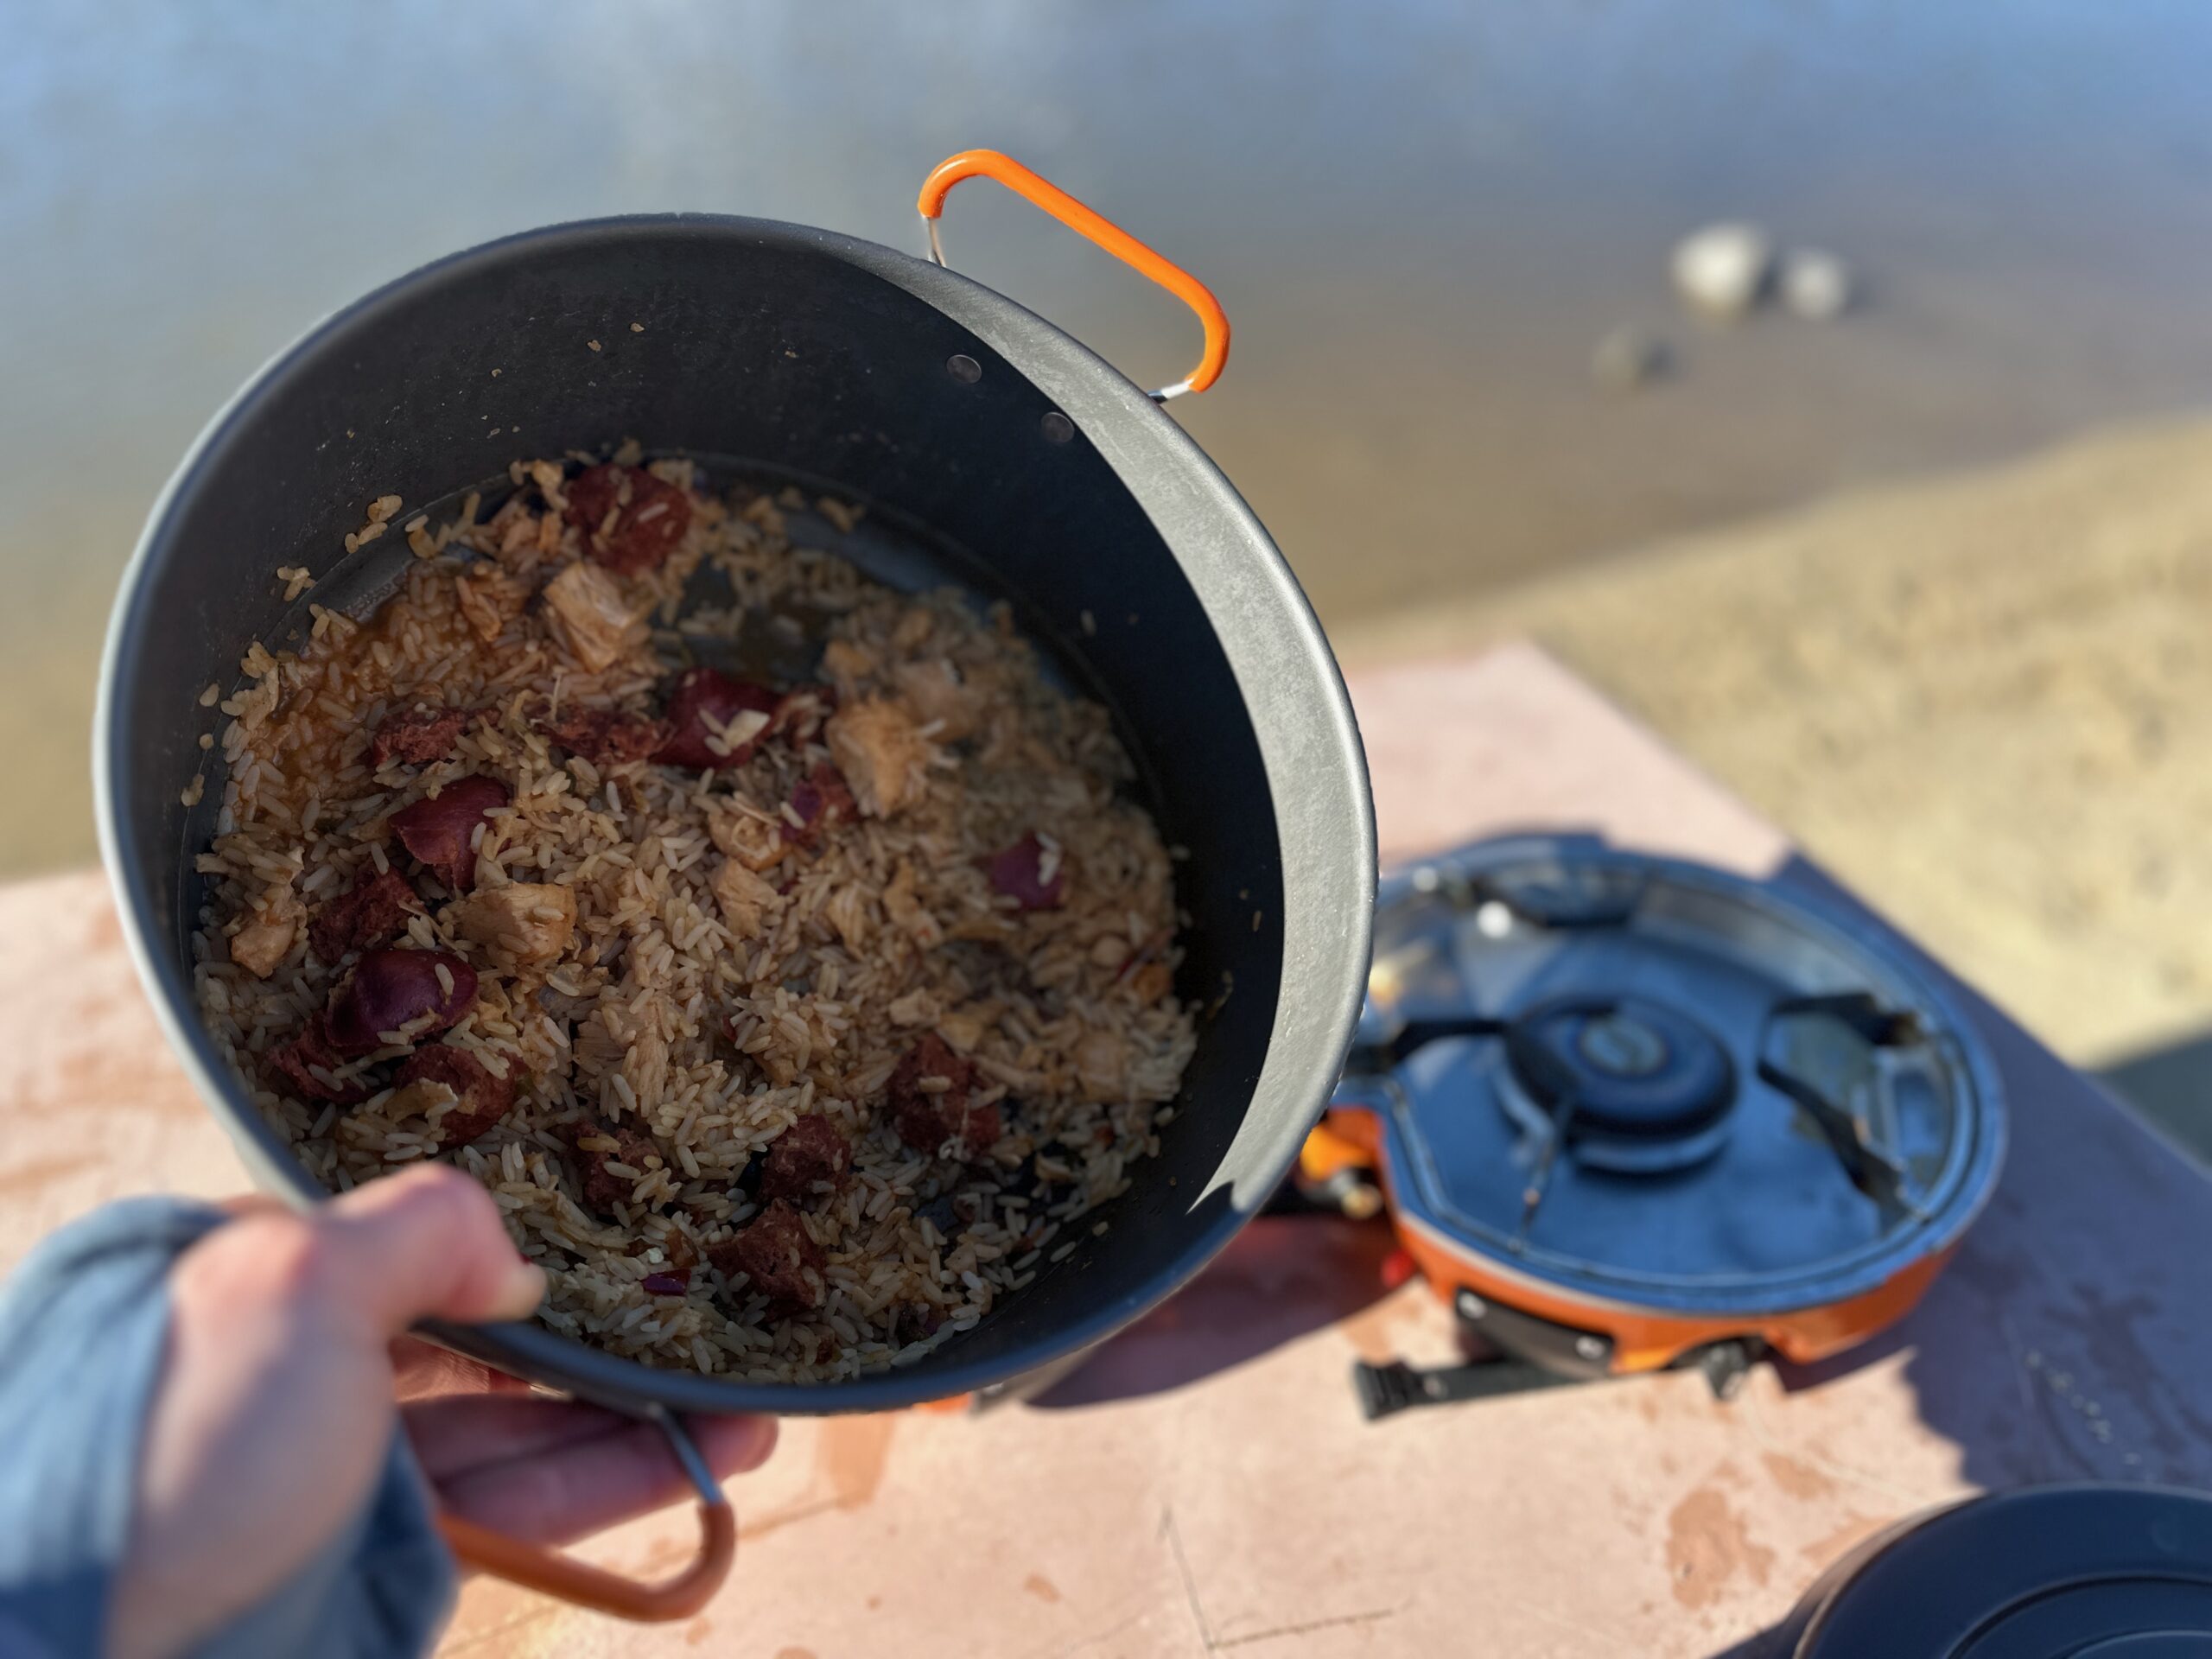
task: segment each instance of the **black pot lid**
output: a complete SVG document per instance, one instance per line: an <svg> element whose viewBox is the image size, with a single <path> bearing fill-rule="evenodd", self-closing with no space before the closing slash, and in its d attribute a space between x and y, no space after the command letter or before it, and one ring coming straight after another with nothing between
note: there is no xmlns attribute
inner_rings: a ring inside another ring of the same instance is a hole
<svg viewBox="0 0 2212 1659"><path fill-rule="evenodd" d="M1892 1530L1859 1549L1822 1577L1764 1649L1785 1659L2212 1659L2212 1497L2141 1486L2079 1485L2033 1489L1977 1499Z"/></svg>
<svg viewBox="0 0 2212 1659"><path fill-rule="evenodd" d="M1483 842L1402 871L1382 884L1368 1004L1340 1099L1372 1105L1382 1116L1400 1217L1518 1273L1618 1305L1709 1315L1787 1312L1864 1294L1957 1239L1993 1187L2005 1132L1996 1073L1974 1030L1896 937L1864 916L1705 867L1618 850L1588 837L1527 837Z"/></svg>

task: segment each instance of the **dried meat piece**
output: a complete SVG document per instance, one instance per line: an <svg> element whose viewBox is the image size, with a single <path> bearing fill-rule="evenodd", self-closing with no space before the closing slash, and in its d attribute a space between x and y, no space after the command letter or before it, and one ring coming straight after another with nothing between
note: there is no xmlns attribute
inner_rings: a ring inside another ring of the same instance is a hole
<svg viewBox="0 0 2212 1659"><path fill-rule="evenodd" d="M836 690L828 685L810 684L797 687L779 699L771 715L770 723L764 736L780 736L794 749L801 749L821 735L824 723L838 708Z"/></svg>
<svg viewBox="0 0 2212 1659"><path fill-rule="evenodd" d="M264 1061L272 1082L303 1101L351 1106L366 1099L372 1090L360 1080L334 1081L334 1073L347 1062L329 1037L327 1015L320 1011L310 1017L300 1037L270 1052Z"/></svg>
<svg viewBox="0 0 2212 1659"><path fill-rule="evenodd" d="M671 738L673 730L667 722L650 715L616 709L569 708L555 715L547 709L532 717L536 728L560 745L600 768L650 760Z"/></svg>
<svg viewBox="0 0 2212 1659"><path fill-rule="evenodd" d="M828 824L855 816L857 804L841 772L830 762L818 762L794 788L780 832L786 842L810 845Z"/></svg>
<svg viewBox="0 0 2212 1659"><path fill-rule="evenodd" d="M707 771L736 767L751 760L781 699L768 687L727 676L709 668L694 668L679 676L669 696L665 713L670 735L653 757L661 763Z"/></svg>
<svg viewBox="0 0 2212 1659"><path fill-rule="evenodd" d="M775 1201L728 1242L711 1247L707 1254L715 1268L728 1278L745 1277L747 1289L767 1296L771 1317L784 1317L819 1307L826 1298L826 1255L807 1230L801 1215L787 1201Z"/></svg>
<svg viewBox="0 0 2212 1659"><path fill-rule="evenodd" d="M458 1103L439 1122L442 1145L460 1146L471 1142L499 1123L514 1103L517 1081L511 1061L508 1075L499 1076L467 1051L437 1043L416 1049L398 1068L397 1081L402 1087L442 1086L452 1093Z"/></svg>
<svg viewBox="0 0 2212 1659"><path fill-rule="evenodd" d="M686 491L643 469L609 463L588 469L567 484L565 518L583 531L591 558L621 575L635 575L659 568L682 543L692 520L692 505Z"/></svg>
<svg viewBox="0 0 2212 1659"><path fill-rule="evenodd" d="M372 871L348 892L325 903L309 927L308 940L313 953L326 965L335 965L350 951L373 949L391 943L404 929L409 918L424 909L411 884L396 870Z"/></svg>
<svg viewBox="0 0 2212 1659"><path fill-rule="evenodd" d="M843 1180L852 1163L852 1148L847 1138L823 1116L817 1114L799 1118L769 1147L758 1189L762 1199L785 1199L807 1205L818 1200L817 1187L825 1183L834 1187Z"/></svg>
<svg viewBox="0 0 2212 1659"><path fill-rule="evenodd" d="M639 1175L663 1160L658 1144L648 1134L623 1127L588 1124L575 1128L570 1137L581 1166L582 1195L587 1205L602 1214L612 1215L616 1205L630 1204L638 1178L608 1171L607 1165L613 1164L638 1171Z"/></svg>
<svg viewBox="0 0 2212 1659"><path fill-rule="evenodd" d="M388 822L405 849L455 893L465 893L474 887L476 856L474 843L475 831L493 810L509 805L512 796L505 785L487 776L472 775L448 783L436 796L426 798L395 812Z"/></svg>
<svg viewBox="0 0 2212 1659"><path fill-rule="evenodd" d="M406 1039L418 1039L448 1029L464 1016L475 999L478 975L464 959L448 952L388 949L365 952L347 981L333 999L326 1025L331 1044L341 1053L363 1054L384 1046L386 1033L401 1033Z"/></svg>
<svg viewBox="0 0 2212 1659"><path fill-rule="evenodd" d="M609 515L617 512L621 503L624 482L631 468L604 463L587 469L566 483L563 514L567 522L582 529L589 537L606 525Z"/></svg>
<svg viewBox="0 0 2212 1659"><path fill-rule="evenodd" d="M962 1154L971 1160L981 1156L1000 1138L1003 1126L999 1104L970 1105L975 1074L973 1065L932 1032L925 1033L899 1063L887 1085L897 1132L906 1145L935 1156L948 1142L957 1142Z"/></svg>
<svg viewBox="0 0 2212 1659"><path fill-rule="evenodd" d="M1014 900L1022 912L1058 908L1065 899L1065 867L1058 843L1048 843L1033 831L1013 845L979 861L994 891Z"/></svg>
<svg viewBox="0 0 2212 1659"><path fill-rule="evenodd" d="M425 765L450 757L474 711L465 709L417 709L395 711L378 723L372 734L370 750L371 765L378 769L396 760L407 765Z"/></svg>

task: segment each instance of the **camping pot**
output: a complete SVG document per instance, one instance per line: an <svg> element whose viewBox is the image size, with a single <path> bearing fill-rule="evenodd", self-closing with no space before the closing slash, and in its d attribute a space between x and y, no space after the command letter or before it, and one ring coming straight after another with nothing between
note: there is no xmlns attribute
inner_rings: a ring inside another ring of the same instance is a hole
<svg viewBox="0 0 2212 1659"><path fill-rule="evenodd" d="M685 1456L676 1413L878 1411L995 1387L1093 1345L1188 1281L1270 1196L1322 1109L1354 1028L1366 979L1376 855L1363 760L1344 684L1318 623L1266 530L1161 404L1211 384L1227 354L1227 321L1204 286L1028 170L993 152L967 152L937 168L921 194L931 260L812 227L716 215L629 216L532 231L454 256L403 277L327 320L255 376L201 435L157 501L123 583L105 649L94 753L100 840L137 964L174 1049L261 1184L301 1206L326 1196L260 1118L202 1027L192 990L191 943L203 899L194 859L214 835L223 781L200 740L224 721L201 692L235 687L251 641L279 650L303 637L307 601L287 602L276 566L308 564L319 604L363 613L391 588L410 553L396 534L336 556L372 499L397 493L413 512L505 474L511 459L641 442L647 448L858 500L893 540L843 550L892 585L948 576L986 597L1001 597L1071 683L1112 710L1166 841L1184 847L1178 901L1189 916L1178 992L1208 1010L1159 1156L1131 1166L1131 1188L1100 1212L1110 1224L969 1332L908 1366L825 1385L760 1384L642 1366L527 1324L435 1330L437 1340L510 1373L664 1424ZM1185 298L1205 323L1206 355L1189 379L1149 395L1052 324L944 266L934 221L954 182L991 175ZM448 1535L471 1563L636 1616L681 1617L703 1599L728 1560L728 1511L694 1454L686 1459L708 1502L709 1554L671 1586L635 1586L452 1523Z"/></svg>
<svg viewBox="0 0 2212 1659"><path fill-rule="evenodd" d="M2131 1484L2082 1484L2016 1489L1911 1516L1861 1543L1823 1573L1789 1617L1756 1645L1765 1659L2201 1659L2212 1650L2212 1497L2190 1491Z"/></svg>

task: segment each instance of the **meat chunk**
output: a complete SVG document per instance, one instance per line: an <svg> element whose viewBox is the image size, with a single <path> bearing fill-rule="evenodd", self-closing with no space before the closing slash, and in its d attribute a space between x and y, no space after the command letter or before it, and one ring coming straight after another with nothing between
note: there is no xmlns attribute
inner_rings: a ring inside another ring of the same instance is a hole
<svg viewBox="0 0 2212 1659"><path fill-rule="evenodd" d="M388 869L369 873L348 892L325 903L308 930L309 946L325 965L334 965L350 951L371 949L390 944L404 927L408 918L423 908L410 883L396 871Z"/></svg>
<svg viewBox="0 0 2212 1659"><path fill-rule="evenodd" d="M1166 962L1153 960L1142 963L1126 981L1139 1005L1148 1006L1159 1001L1172 990L1173 982L1173 970Z"/></svg>
<svg viewBox="0 0 2212 1659"><path fill-rule="evenodd" d="M763 1200L782 1199L806 1206L817 1200L817 1187L825 1182L833 1187L842 1181L852 1163L851 1146L844 1135L823 1116L817 1114L800 1118L773 1141L766 1154L758 1190Z"/></svg>
<svg viewBox="0 0 2212 1659"><path fill-rule="evenodd" d="M1058 908L1065 898L1065 869L1059 845L1033 832L1009 847L980 861L995 892L1014 899L1017 910L1027 912Z"/></svg>
<svg viewBox="0 0 2212 1659"><path fill-rule="evenodd" d="M474 711L464 709L416 709L396 711L379 722L372 734L370 750L371 766L380 768L395 760L408 765L425 765L450 757Z"/></svg>
<svg viewBox="0 0 2212 1659"><path fill-rule="evenodd" d="M981 696L962 681L950 663L941 660L902 664L893 671L892 682L921 726L936 725L936 736L950 742L971 735L982 722L985 704Z"/></svg>
<svg viewBox="0 0 2212 1659"><path fill-rule="evenodd" d="M819 1307L826 1298L826 1256L807 1231L800 1213L785 1200L774 1202L728 1241L710 1248L708 1258L727 1278L744 1277L745 1288L767 1296L771 1317L784 1317Z"/></svg>
<svg viewBox="0 0 2212 1659"><path fill-rule="evenodd" d="M615 1205L630 1204L637 1179L663 1160L657 1143L645 1132L616 1126L587 1125L574 1132L572 1140L581 1166L583 1198L588 1205L603 1214L611 1214ZM632 1176L608 1167L613 1165L638 1172Z"/></svg>
<svg viewBox="0 0 2212 1659"><path fill-rule="evenodd" d="M848 781L862 812L874 817L889 817L922 793L931 748L912 720L899 704L884 698L873 698L842 708L825 724L824 735L833 758Z"/></svg>
<svg viewBox="0 0 2212 1659"><path fill-rule="evenodd" d="M784 840L795 844L810 844L829 824L853 817L858 807L843 776L833 764L817 763L795 787L785 812L781 832Z"/></svg>
<svg viewBox="0 0 2212 1659"><path fill-rule="evenodd" d="M1084 1098L1102 1103L1122 1100L1127 1094L1130 1053L1127 1039L1115 1032L1101 1028L1088 1031L1076 1043L1072 1058Z"/></svg>
<svg viewBox="0 0 2212 1659"><path fill-rule="evenodd" d="M731 935L739 941L758 937L766 915L781 904L781 896L775 887L735 857L726 858L714 878L713 889Z"/></svg>
<svg viewBox="0 0 2212 1659"><path fill-rule="evenodd" d="M517 1081L512 1065L505 1076L498 1075L470 1052L442 1043L417 1048L400 1066L397 1078L403 1090L424 1090L423 1104L430 1103L429 1090L449 1092L456 1104L438 1121L442 1145L461 1146L474 1141L499 1122L513 1105Z"/></svg>
<svg viewBox="0 0 2212 1659"><path fill-rule="evenodd" d="M709 808L708 825L709 837L719 850L755 873L772 868L785 855L791 827L787 820L779 816L772 821L751 812L730 808Z"/></svg>
<svg viewBox="0 0 2212 1659"><path fill-rule="evenodd" d="M592 564L579 561L565 566L543 589L547 610L569 653L588 671L599 673L641 646L646 638L640 613L632 607L614 576Z"/></svg>
<svg viewBox="0 0 2212 1659"><path fill-rule="evenodd" d="M232 960L258 978L267 979L289 954L307 912L288 880L264 890L232 930L228 942Z"/></svg>
<svg viewBox="0 0 2212 1659"><path fill-rule="evenodd" d="M387 1032L412 1041L442 1032L460 1021L474 1001L478 975L465 960L448 952L391 949L366 951L332 1001L325 1027L331 1046L342 1054L363 1054L384 1046Z"/></svg>
<svg viewBox="0 0 2212 1659"><path fill-rule="evenodd" d="M648 760L670 740L672 728L664 721L652 716L615 709L571 708L555 715L543 709L532 718L536 728L560 745L601 768Z"/></svg>
<svg viewBox="0 0 2212 1659"><path fill-rule="evenodd" d="M901 1059L887 1084L897 1131L906 1145L934 1155L949 1142L957 1142L962 1155L972 1160L985 1153L1003 1131L999 1104L970 1105L974 1080L974 1065L932 1032L926 1033Z"/></svg>
<svg viewBox="0 0 2212 1659"><path fill-rule="evenodd" d="M574 935L578 912L572 889L556 884L510 883L501 887L483 890L450 907L448 913L461 934L517 965L534 965L555 961L563 953Z"/></svg>
<svg viewBox="0 0 2212 1659"><path fill-rule="evenodd" d="M567 485L565 517L583 530L589 556L620 574L633 575L659 568L681 543L692 519L692 506L686 491L643 469L609 464L588 469Z"/></svg>
<svg viewBox="0 0 2212 1659"><path fill-rule="evenodd" d="M773 709L766 736L780 736L794 749L800 749L820 735L823 724L838 705L835 691L826 685L801 685L783 696Z"/></svg>
<svg viewBox="0 0 2212 1659"><path fill-rule="evenodd" d="M661 763L706 771L740 766L752 758L782 698L766 686L724 675L710 668L694 668L679 676L670 695L665 715L671 735L653 757Z"/></svg>
<svg viewBox="0 0 2212 1659"><path fill-rule="evenodd" d="M861 683L875 674L880 666L874 652L868 647L845 639L832 639L824 645L821 660L823 671L835 682L840 694L848 700L855 697Z"/></svg>
<svg viewBox="0 0 2212 1659"><path fill-rule="evenodd" d="M405 849L456 893L467 892L474 884L476 830L493 810L506 806L512 798L505 785L488 777L472 775L448 783L438 794L416 802L392 814L389 823Z"/></svg>
<svg viewBox="0 0 2212 1659"><path fill-rule="evenodd" d="M264 1062L272 1083L302 1101L350 1106L365 1099L372 1091L359 1080L334 1081L335 1072L347 1062L329 1037L327 1014L317 1011L298 1038L269 1052Z"/></svg>
<svg viewBox="0 0 2212 1659"><path fill-rule="evenodd" d="M918 879L912 861L901 859L882 896L885 911L892 924L912 938L916 944L926 949L943 942L943 928L918 895Z"/></svg>

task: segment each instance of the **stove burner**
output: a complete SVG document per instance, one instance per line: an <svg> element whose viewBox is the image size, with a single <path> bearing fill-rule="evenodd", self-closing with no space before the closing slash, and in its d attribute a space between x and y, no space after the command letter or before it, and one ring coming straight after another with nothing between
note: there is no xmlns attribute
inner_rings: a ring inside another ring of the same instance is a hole
<svg viewBox="0 0 2212 1659"><path fill-rule="evenodd" d="M1508 1051L1522 1084L1548 1108L1572 1101L1575 1113L1570 1130L1593 1131L1639 1139L1663 1139L1698 1132L1725 1115L1732 1101L1734 1069L1719 1042L1689 1020L1662 1006L1638 997L1573 997L1541 1006L1514 1022L1507 1033Z"/></svg>
<svg viewBox="0 0 2212 1659"><path fill-rule="evenodd" d="M1720 1143L1714 1131L1732 1109L1737 1096L1735 1068L1721 1042L1695 1022L1661 1004L1636 996L1574 996L1542 1004L1511 1023L1505 1031L1505 1047L1515 1078L1583 1161L1599 1166L1645 1171L1677 1168L1710 1155Z"/></svg>

